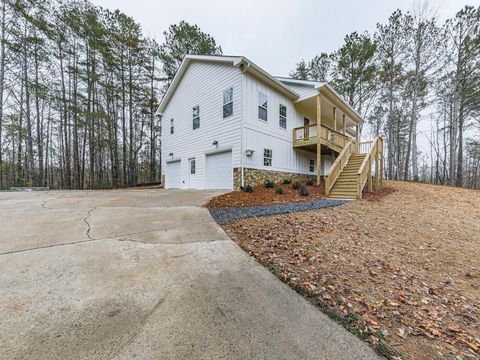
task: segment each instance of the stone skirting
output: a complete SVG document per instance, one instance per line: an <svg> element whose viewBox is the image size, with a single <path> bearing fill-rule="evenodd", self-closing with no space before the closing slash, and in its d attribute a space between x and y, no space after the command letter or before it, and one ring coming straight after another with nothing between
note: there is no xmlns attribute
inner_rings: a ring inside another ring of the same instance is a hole
<svg viewBox="0 0 480 360"><path fill-rule="evenodd" d="M247 185L256 186L263 185L266 180L270 180L276 183L278 183L285 179L290 179L293 181L298 181L305 182L310 179L316 182L316 175L301 174L297 173L283 172L264 170L255 169L249 168L244 168L244 184ZM234 176L234 190L240 190L241 182L241 168L233 168Z"/></svg>

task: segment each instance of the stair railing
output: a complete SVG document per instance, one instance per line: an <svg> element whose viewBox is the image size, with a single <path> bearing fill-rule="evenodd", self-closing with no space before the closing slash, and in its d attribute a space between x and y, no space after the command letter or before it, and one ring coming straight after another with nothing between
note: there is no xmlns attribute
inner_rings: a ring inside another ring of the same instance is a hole
<svg viewBox="0 0 480 360"><path fill-rule="evenodd" d="M378 135L373 142L359 169L357 173L358 178L357 183L358 187L357 192L357 198L360 199L362 198L362 192L364 187L366 183L369 179L370 176L370 181L372 181L371 176L372 161L374 161L377 154L377 150L380 146L383 147L383 139Z"/></svg>
<svg viewBox="0 0 480 360"><path fill-rule="evenodd" d="M328 196L332 188L348 161L352 153L355 152L356 144L354 140L350 140L345 146L338 156L326 175L325 176L325 194Z"/></svg>

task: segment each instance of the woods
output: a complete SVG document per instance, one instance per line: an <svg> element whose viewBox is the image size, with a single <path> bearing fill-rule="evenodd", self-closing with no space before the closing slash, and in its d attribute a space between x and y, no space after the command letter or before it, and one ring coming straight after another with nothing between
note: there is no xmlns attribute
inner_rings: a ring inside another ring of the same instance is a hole
<svg viewBox="0 0 480 360"><path fill-rule="evenodd" d="M15 186L43 186L68 189L90 189L120 187L159 182L161 170L161 137L160 120L154 113L185 54L221 54L222 50L213 37L184 21L171 25L165 32L162 44L143 35L140 25L124 13L104 9L83 0L3 0L0 10L0 188ZM429 182L480 189L480 8L466 7L442 24L424 1L410 12L395 11L385 23L378 23L375 33L355 32L346 36L341 47L332 53L321 53L309 61L301 60L290 75L296 78L329 82L367 120L362 132L368 137L381 135L385 138L386 178Z"/></svg>
<svg viewBox="0 0 480 360"><path fill-rule="evenodd" d="M160 120L155 113L165 87L173 77L182 58L188 52L200 54L222 53L213 38L198 28L183 21L165 31L165 42L161 44L143 35L140 25L131 18L119 11L112 12L93 5L87 1L4 0L1 4L0 95L0 189L12 186L43 186L66 189L92 189L118 187L160 182Z"/></svg>
<svg viewBox="0 0 480 360"><path fill-rule="evenodd" d="M367 120L363 132L367 137L381 135L385 138L386 162L385 166L387 179L397 179L429 182L480 189L480 8L467 6L441 25L426 2L421 2L410 12L395 11L384 24L379 23L374 33L354 33L347 35L341 48L330 54L322 53L309 61L301 60L290 75L296 78L331 82L334 88ZM424 141L423 151L419 150L419 137Z"/></svg>

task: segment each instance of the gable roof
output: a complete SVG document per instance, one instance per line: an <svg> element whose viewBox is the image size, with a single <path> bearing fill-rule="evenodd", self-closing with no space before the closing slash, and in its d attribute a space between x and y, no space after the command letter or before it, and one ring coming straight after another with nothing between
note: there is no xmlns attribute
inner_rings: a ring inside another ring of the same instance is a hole
<svg viewBox="0 0 480 360"><path fill-rule="evenodd" d="M331 85L327 83L310 80L301 80L277 76L276 78L281 81L288 84L288 83L301 85L308 86L313 88L327 97L331 101L338 104L342 105L348 115L356 122L360 124L364 123L362 116L349 104L343 98ZM295 102L299 102L307 99L312 96L305 96L307 97L298 98Z"/></svg>
<svg viewBox="0 0 480 360"><path fill-rule="evenodd" d="M182 78L189 66L193 61L230 64L233 66L237 67L242 71L250 73L260 79L292 100L298 99L300 95L292 89L274 77L246 58L242 56L207 55L186 55L183 60L176 74L162 100L156 113L161 114L170 100Z"/></svg>
<svg viewBox="0 0 480 360"><path fill-rule="evenodd" d="M300 80L283 77L274 77L245 57L241 56L219 55L186 55L181 64L167 91L162 99L158 108L156 114L162 114L174 93L182 78L191 63L195 61L202 62L230 64L235 67L238 67L241 71L250 73L295 102L302 101L312 96L303 97L287 84L294 84L308 86L325 95L332 101L343 106L350 117L358 123L363 123L363 119L329 84L321 82L306 80Z"/></svg>

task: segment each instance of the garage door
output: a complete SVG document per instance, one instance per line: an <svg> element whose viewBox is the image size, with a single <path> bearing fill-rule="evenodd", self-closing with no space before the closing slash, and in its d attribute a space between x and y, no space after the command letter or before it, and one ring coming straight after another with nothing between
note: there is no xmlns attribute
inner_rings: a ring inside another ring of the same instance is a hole
<svg viewBox="0 0 480 360"><path fill-rule="evenodd" d="M231 190L233 187L233 177L232 154L231 150L226 152L211 154L206 156L206 172L205 176L207 189L227 189Z"/></svg>
<svg viewBox="0 0 480 360"><path fill-rule="evenodd" d="M168 162L166 165L165 183L165 188L180 188L181 186L181 160L173 162Z"/></svg>

